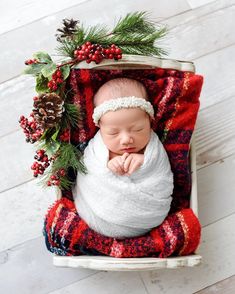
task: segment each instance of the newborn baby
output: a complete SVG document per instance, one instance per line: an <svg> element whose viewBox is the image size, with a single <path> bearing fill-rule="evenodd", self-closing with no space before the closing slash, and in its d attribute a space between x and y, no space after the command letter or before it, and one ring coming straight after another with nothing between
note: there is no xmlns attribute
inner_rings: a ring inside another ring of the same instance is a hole
<svg viewBox="0 0 235 294"><path fill-rule="evenodd" d="M173 176L167 155L163 146L155 133L151 128L151 121L154 117L154 111L151 103L147 101L147 93L145 87L138 81L125 78L118 78L106 82L97 92L94 97L94 109L93 118L94 122L100 129L85 149L83 159L88 171L86 175L78 173L76 185L73 191L76 208L82 219L93 229L103 235L122 239L123 238L141 236L162 223L169 211L172 198L173 186Z"/></svg>

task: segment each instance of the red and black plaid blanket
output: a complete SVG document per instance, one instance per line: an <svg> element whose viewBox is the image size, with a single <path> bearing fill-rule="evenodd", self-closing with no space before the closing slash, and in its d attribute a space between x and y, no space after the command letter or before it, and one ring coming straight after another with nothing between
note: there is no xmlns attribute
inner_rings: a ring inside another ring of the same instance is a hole
<svg viewBox="0 0 235 294"><path fill-rule="evenodd" d="M70 76L70 85L73 102L78 105L83 115L82 123L72 134L72 142L83 152L89 141L95 134L97 130L92 120L93 107L92 100L94 94L102 84L111 79L119 77L126 77L135 79L143 83L148 92L149 98L155 109L155 121L153 127L166 149L174 176L174 186L172 206L168 216L162 224L144 236L120 240L103 236L90 229L77 213L73 201L71 191L62 191L63 197L55 202L46 215L44 226L44 234L48 250L59 255L79 255L83 254L94 255L106 255L118 257L133 257L154 256L165 257L173 255L186 255L194 252L199 244L201 227L197 218L189 207L191 187L191 174L189 156L190 142L199 109L199 97L203 81L202 77L193 73L169 69L154 68L142 70L103 70L73 69Z"/></svg>

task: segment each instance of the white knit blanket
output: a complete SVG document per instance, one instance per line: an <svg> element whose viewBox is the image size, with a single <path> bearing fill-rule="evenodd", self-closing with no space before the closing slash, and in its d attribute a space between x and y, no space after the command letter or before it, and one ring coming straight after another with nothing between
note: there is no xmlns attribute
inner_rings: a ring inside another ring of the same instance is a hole
<svg viewBox="0 0 235 294"><path fill-rule="evenodd" d="M74 199L77 210L82 219L94 230L106 236L117 238L121 238L139 236L144 234L162 223L169 211L172 199L171 195L173 191L173 178L167 154L157 135L152 130L150 140L144 152L144 162L139 169L134 172L129 176L120 176L115 174L106 166L109 159L109 152L102 139L100 132L99 130L90 142L84 151L84 162L88 170L88 174L84 175L78 172L76 185L73 190Z"/></svg>

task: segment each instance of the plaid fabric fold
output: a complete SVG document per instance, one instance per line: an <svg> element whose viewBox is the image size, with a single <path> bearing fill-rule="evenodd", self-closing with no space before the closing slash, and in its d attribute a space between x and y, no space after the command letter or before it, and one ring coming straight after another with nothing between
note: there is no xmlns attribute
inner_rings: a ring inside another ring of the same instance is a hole
<svg viewBox="0 0 235 294"><path fill-rule="evenodd" d="M166 257L174 255L187 255L195 251L200 241L201 225L191 209L182 209L181 211L170 214L161 225L153 229L148 233L140 237L121 239L106 237L92 230L80 217L77 212L73 201L67 198L63 197L53 204L49 210L45 218L44 228L43 232L45 237L47 247L49 251L58 255L68 256L89 255L103 255L121 258L136 257Z"/></svg>

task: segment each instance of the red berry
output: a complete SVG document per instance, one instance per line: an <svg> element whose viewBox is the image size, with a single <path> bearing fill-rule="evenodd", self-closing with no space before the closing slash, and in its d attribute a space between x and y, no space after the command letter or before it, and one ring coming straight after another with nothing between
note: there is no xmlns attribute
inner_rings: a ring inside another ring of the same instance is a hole
<svg viewBox="0 0 235 294"><path fill-rule="evenodd" d="M115 53L117 54L121 54L121 52L122 52L120 48L116 48L118 49L115 49Z"/></svg>
<svg viewBox="0 0 235 294"><path fill-rule="evenodd" d="M54 185L59 186L60 185L60 181L59 180L55 180L54 183Z"/></svg>
<svg viewBox="0 0 235 294"><path fill-rule="evenodd" d="M63 169L62 168L59 172L60 176L65 176L65 170Z"/></svg>
<svg viewBox="0 0 235 294"><path fill-rule="evenodd" d="M60 70L57 70L56 75L57 77L61 77L62 75L62 74Z"/></svg>
<svg viewBox="0 0 235 294"><path fill-rule="evenodd" d="M47 181L47 185L50 186L51 186L51 182L49 181Z"/></svg>
<svg viewBox="0 0 235 294"><path fill-rule="evenodd" d="M48 158L49 157L45 156L42 158L42 162L48 162Z"/></svg>
<svg viewBox="0 0 235 294"><path fill-rule="evenodd" d="M36 177L38 176L38 172L36 171L35 170L33 176Z"/></svg>
<svg viewBox="0 0 235 294"><path fill-rule="evenodd" d="M63 83L63 80L61 78L57 78L56 81L56 82L60 84L61 83Z"/></svg>

